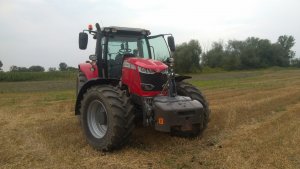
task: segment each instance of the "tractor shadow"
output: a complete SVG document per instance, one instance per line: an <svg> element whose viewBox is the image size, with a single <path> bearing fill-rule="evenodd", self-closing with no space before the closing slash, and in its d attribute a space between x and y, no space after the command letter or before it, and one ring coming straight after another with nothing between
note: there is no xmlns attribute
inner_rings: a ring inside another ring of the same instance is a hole
<svg viewBox="0 0 300 169"><path fill-rule="evenodd" d="M163 149L167 151L170 150L170 152L172 152L174 148L175 149L180 147L181 148L192 146L204 147L208 145L207 140L204 135L193 138L185 138L181 137L173 136L169 133L158 132L152 128L148 127L146 128L139 128L135 129L133 133L131 138L128 143L125 147L129 149L133 149L135 150L148 152L152 151L156 151L158 152L162 150Z"/></svg>

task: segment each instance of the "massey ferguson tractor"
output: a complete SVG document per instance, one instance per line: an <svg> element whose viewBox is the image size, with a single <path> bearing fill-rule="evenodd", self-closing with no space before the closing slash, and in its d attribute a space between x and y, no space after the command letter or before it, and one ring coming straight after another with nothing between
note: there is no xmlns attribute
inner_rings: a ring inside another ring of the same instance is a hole
<svg viewBox="0 0 300 169"><path fill-rule="evenodd" d="M101 28L97 22L95 31L90 24L87 30L79 33L79 48L83 50L86 49L88 41L88 33L96 42L95 54L89 56L90 61L79 64L79 69L77 85L77 96L75 109L75 113L79 118L88 142L91 146L98 150L108 151L119 148L127 142L136 124L153 127L157 131L168 132L172 135L184 137L195 137L201 134L207 126L210 111L206 100L202 93L195 87L182 81L192 77L176 75L174 71L174 62L173 53L175 49L174 37L170 34L163 34L150 36L150 31L145 29L121 27L107 27ZM166 43L165 36L168 36Z"/></svg>

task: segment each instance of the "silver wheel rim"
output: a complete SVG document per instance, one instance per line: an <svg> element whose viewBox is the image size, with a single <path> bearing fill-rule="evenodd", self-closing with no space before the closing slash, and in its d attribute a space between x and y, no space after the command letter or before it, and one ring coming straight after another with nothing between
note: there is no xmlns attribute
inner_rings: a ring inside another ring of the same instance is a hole
<svg viewBox="0 0 300 169"><path fill-rule="evenodd" d="M107 112L103 104L103 103L98 100L93 100L89 105L87 115L87 120L89 129L91 133L94 137L99 139L100 138L104 137L107 131Z"/></svg>

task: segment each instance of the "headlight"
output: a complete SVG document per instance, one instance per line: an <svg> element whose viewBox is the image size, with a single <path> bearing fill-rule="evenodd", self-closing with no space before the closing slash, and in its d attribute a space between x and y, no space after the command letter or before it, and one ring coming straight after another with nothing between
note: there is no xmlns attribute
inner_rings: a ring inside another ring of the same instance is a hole
<svg viewBox="0 0 300 169"><path fill-rule="evenodd" d="M149 74L153 74L156 72L150 69L145 68L138 66L138 70L140 73Z"/></svg>
<svg viewBox="0 0 300 169"><path fill-rule="evenodd" d="M123 68L124 67L131 69L135 69L134 70L136 69L135 65L134 65L130 63L126 60L124 60L123 64Z"/></svg>

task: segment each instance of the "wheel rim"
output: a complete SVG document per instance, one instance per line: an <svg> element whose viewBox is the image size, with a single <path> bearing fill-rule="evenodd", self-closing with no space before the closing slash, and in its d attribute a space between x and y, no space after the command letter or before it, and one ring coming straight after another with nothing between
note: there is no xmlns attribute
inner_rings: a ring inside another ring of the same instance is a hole
<svg viewBox="0 0 300 169"><path fill-rule="evenodd" d="M89 129L91 133L94 137L99 139L100 138L104 137L107 131L107 112L103 103L98 100L95 100L91 102L88 108L87 119Z"/></svg>

